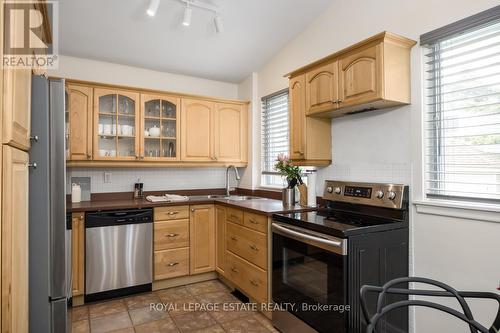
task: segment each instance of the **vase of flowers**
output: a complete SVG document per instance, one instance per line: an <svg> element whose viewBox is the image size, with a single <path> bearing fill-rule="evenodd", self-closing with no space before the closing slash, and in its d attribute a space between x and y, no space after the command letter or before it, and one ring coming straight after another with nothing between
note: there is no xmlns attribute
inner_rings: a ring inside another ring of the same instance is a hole
<svg viewBox="0 0 500 333"><path fill-rule="evenodd" d="M300 167L292 165L292 162L287 155L283 154L279 154L276 163L274 167L279 173L283 177L284 177L287 183L287 187L282 190L282 198L284 206L290 206L295 204L295 189L298 184L302 184L302 180L300 174Z"/></svg>

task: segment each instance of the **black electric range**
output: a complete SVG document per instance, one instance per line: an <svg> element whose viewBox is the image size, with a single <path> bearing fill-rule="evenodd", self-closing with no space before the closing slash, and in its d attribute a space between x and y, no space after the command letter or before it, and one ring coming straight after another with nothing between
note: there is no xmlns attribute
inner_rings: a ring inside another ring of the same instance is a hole
<svg viewBox="0 0 500 333"><path fill-rule="evenodd" d="M359 302L359 290L363 284L382 285L393 278L408 276L408 187L397 184L354 183L334 181L326 181L323 198L327 203L325 207L315 212L280 214L273 215L272 232L272 289L273 301L283 307L283 311L274 311L273 316L273 323L281 332L314 332L361 333L367 330L363 319ZM400 332L408 332L408 314L402 311L386 319L384 323Z"/></svg>

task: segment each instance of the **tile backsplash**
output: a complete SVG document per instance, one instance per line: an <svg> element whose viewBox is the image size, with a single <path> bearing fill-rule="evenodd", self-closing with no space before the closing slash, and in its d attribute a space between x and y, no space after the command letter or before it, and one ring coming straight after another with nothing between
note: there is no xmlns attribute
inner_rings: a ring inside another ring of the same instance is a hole
<svg viewBox="0 0 500 333"><path fill-rule="evenodd" d="M145 191L191 189L216 188L221 188L225 187L225 182L226 168L108 168L72 168L67 170L66 180L67 184L66 188L67 193L71 193L71 177L91 177L91 193L119 192L129 192L133 191L133 185L138 179L143 182ZM237 187L233 171L230 171L230 187ZM104 172L112 174L109 182L104 182Z"/></svg>
<svg viewBox="0 0 500 333"><path fill-rule="evenodd" d="M335 180L361 182L390 183L397 183L406 185L410 185L411 175L411 168L410 163L365 163L348 164L334 163L328 167L319 169L318 171L317 184L317 195L322 196L324 187L325 180Z"/></svg>

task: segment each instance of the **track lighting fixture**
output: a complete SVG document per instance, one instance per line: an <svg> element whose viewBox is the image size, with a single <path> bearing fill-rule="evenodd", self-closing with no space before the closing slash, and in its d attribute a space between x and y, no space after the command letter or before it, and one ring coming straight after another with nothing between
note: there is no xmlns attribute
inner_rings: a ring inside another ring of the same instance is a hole
<svg viewBox="0 0 500 333"><path fill-rule="evenodd" d="M191 22L192 10L189 5L189 2L186 2L186 8L185 6L184 12L182 24L185 26L190 26Z"/></svg>
<svg viewBox="0 0 500 333"><path fill-rule="evenodd" d="M148 15L152 17L155 16L159 6L160 0L150 0L150 2L146 12L147 12Z"/></svg>
<svg viewBox="0 0 500 333"><path fill-rule="evenodd" d="M214 22L215 28L217 33L222 33L224 32L224 28L222 18L217 12L214 18Z"/></svg>
<svg viewBox="0 0 500 333"><path fill-rule="evenodd" d="M182 25L187 26L191 26L192 11L192 7L194 7L212 12L215 14L213 20L216 32L220 33L224 32L224 27L222 18L219 13L219 7L210 3L206 2L202 0L177 0L185 4ZM147 15L151 16L151 17L155 16L159 7L160 0L150 0L149 6L146 11Z"/></svg>

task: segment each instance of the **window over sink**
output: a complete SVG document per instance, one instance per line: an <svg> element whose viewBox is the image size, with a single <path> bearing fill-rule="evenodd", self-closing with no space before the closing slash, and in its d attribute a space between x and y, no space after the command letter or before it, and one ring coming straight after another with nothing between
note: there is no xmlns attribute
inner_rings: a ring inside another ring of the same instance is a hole
<svg viewBox="0 0 500 333"><path fill-rule="evenodd" d="M288 103L288 88L262 98L262 103L261 132L262 136L261 147L262 156L261 163L261 186L282 187L284 182L281 177L274 169L274 165L278 154L283 153L288 155L289 151L289 126Z"/></svg>
<svg viewBox="0 0 500 333"><path fill-rule="evenodd" d="M500 10L494 7L492 11L483 12L421 36L421 44L424 48L424 128L425 182L426 196L429 198L500 203Z"/></svg>

